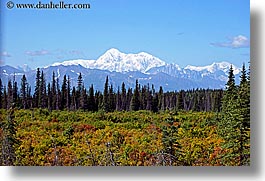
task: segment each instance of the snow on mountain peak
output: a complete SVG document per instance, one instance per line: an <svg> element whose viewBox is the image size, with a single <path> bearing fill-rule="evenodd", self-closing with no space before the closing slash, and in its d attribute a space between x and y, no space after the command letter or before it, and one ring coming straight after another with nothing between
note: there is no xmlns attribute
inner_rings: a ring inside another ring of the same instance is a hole
<svg viewBox="0 0 265 181"><path fill-rule="evenodd" d="M52 64L51 66L57 66L61 65L65 66L76 65L80 65L86 68L90 68L94 66L93 65L95 61L96 60L88 60L79 59L75 60L70 60L62 62L57 62ZM49 67L47 66L48 67L43 67L45 68Z"/></svg>
<svg viewBox="0 0 265 181"><path fill-rule="evenodd" d="M21 70L25 72L27 72L31 70L33 70L26 64L25 64L21 66L17 66L17 69Z"/></svg>
<svg viewBox="0 0 265 181"><path fill-rule="evenodd" d="M113 54L113 55L122 54L119 50L115 48L112 48L108 50L107 49L106 53Z"/></svg>
<svg viewBox="0 0 265 181"><path fill-rule="evenodd" d="M84 60L82 59L65 61L61 63L55 63L51 66L65 65L63 66L76 65L80 65L86 68L95 69L105 70L119 72L139 71L143 73L147 73L151 69L160 67L159 71L174 72L179 71L185 74L186 70L194 71L198 72L202 72L202 74L212 74L218 71L223 72L227 74L232 63L224 62L226 61L220 62L215 62L210 65L204 66L195 66L189 65L184 68L179 67L179 65L175 64L168 64L156 57L148 53L144 52L136 53L137 54L131 53L128 54L120 52L118 49L112 48L108 50L96 60ZM232 65L234 70L234 74L239 74L241 70L234 65Z"/></svg>
<svg viewBox="0 0 265 181"><path fill-rule="evenodd" d="M138 71L145 72L154 67L157 67L165 65L166 63L158 58L151 55L147 53L143 52L136 54L127 54L120 52L118 49L112 48L108 50L96 60L73 60L65 61L61 63L55 63L51 66L65 65L63 66L74 65L80 65L86 68L97 69L113 71L119 72Z"/></svg>
<svg viewBox="0 0 265 181"><path fill-rule="evenodd" d="M136 54L131 54L133 53L128 54L122 53L115 49L110 49L96 61L96 65L101 69L106 69L112 71L123 72L134 71L138 71L145 72L151 68L161 66L165 64L165 62L147 53L143 52Z"/></svg>
<svg viewBox="0 0 265 181"><path fill-rule="evenodd" d="M126 54L122 53L118 50L114 48L112 48L107 51L101 56L97 59L96 63L99 65L99 64L112 63L121 61L122 57L126 56L124 55Z"/></svg>
<svg viewBox="0 0 265 181"><path fill-rule="evenodd" d="M215 62L210 65L204 66L193 66L189 65L184 68L185 69L196 71L207 71L211 73L215 73L213 72L220 70L226 72L228 72L230 68L231 64L232 65L234 72L234 74L236 74L240 73L240 68L239 68L234 65L230 63L226 62L222 61L224 62L219 62L217 63Z"/></svg>

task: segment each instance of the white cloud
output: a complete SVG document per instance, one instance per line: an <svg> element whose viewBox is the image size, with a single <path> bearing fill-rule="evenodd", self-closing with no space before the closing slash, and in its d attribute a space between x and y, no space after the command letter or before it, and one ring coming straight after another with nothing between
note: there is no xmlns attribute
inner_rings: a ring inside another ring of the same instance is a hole
<svg viewBox="0 0 265 181"><path fill-rule="evenodd" d="M11 56L7 51L3 51L1 54L1 56L6 57L11 57Z"/></svg>
<svg viewBox="0 0 265 181"><path fill-rule="evenodd" d="M242 35L238 35L238 36L233 37L227 42L220 42L212 43L210 44L217 47L221 47L236 48L246 48L250 46L250 42L248 38L247 37Z"/></svg>
<svg viewBox="0 0 265 181"><path fill-rule="evenodd" d="M69 54L76 55L82 55L84 53L82 51L78 50L71 50L70 49Z"/></svg>
<svg viewBox="0 0 265 181"><path fill-rule="evenodd" d="M40 50L31 51L33 50L31 50L25 51L25 54L31 57L44 56L50 55L54 57L55 58L60 59L64 59L65 57L80 56L84 56L84 53L80 50L74 50L76 49L69 50L65 50L61 49L51 50L44 49Z"/></svg>
<svg viewBox="0 0 265 181"><path fill-rule="evenodd" d="M247 37L240 35L235 37L234 36L232 43L231 42L232 47L236 48L245 47L249 47L249 41Z"/></svg>
<svg viewBox="0 0 265 181"><path fill-rule="evenodd" d="M50 52L46 50L39 50L35 51L26 51L25 54L31 56L42 56L50 54Z"/></svg>

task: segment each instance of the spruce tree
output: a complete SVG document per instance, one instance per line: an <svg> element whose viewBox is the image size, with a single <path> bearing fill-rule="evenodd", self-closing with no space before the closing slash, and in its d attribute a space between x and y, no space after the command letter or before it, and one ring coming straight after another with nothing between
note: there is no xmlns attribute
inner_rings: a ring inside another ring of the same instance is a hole
<svg viewBox="0 0 265 181"><path fill-rule="evenodd" d="M159 102L158 98L158 94L156 92L152 97L152 112L158 112L158 102Z"/></svg>
<svg viewBox="0 0 265 181"><path fill-rule="evenodd" d="M250 85L249 81L250 82L247 77L247 74L245 69L245 65L243 63L243 65L240 78L239 92L238 93L240 104L240 109L243 119L243 123L244 127L249 128L250 128Z"/></svg>
<svg viewBox="0 0 265 181"><path fill-rule="evenodd" d="M78 109L85 109L85 105L86 91L84 90L84 86L82 74L80 72L77 80L76 100L77 108Z"/></svg>
<svg viewBox="0 0 265 181"><path fill-rule="evenodd" d="M140 96L139 91L139 87L138 80L136 80L136 82L134 92L132 97L130 106L130 110L134 111L138 111L140 107L140 102L139 98Z"/></svg>
<svg viewBox="0 0 265 181"><path fill-rule="evenodd" d="M28 104L29 108L32 108L33 107L32 103L33 105L32 100L31 91L31 87L28 83L26 87L27 93L26 91L27 97L27 106Z"/></svg>
<svg viewBox="0 0 265 181"><path fill-rule="evenodd" d="M8 109L8 103L9 105L8 101L9 102L8 98L8 94L5 86L4 85L3 99L3 107L4 109ZM12 85L11 84L11 86L12 86Z"/></svg>
<svg viewBox="0 0 265 181"><path fill-rule="evenodd" d="M14 113L15 104L11 104L13 105L9 108L8 113L7 119L3 126L4 138L3 136L2 147L2 156L3 162L2 160L3 165L8 166L15 166L16 162L16 157L15 152L18 141L16 138L16 124L14 118L15 118Z"/></svg>
<svg viewBox="0 0 265 181"><path fill-rule="evenodd" d="M127 94L126 97L126 111L129 111L130 109L130 104L132 99L133 93L132 92L132 88L128 88Z"/></svg>
<svg viewBox="0 0 265 181"><path fill-rule="evenodd" d="M116 97L116 109L117 111L121 111L121 101L122 103L121 98L120 89L118 86L118 89Z"/></svg>
<svg viewBox="0 0 265 181"><path fill-rule="evenodd" d="M229 96L233 97L232 94L233 96L236 90L235 80L234 71L232 65L231 65L229 70L228 81L226 85L226 95L231 95Z"/></svg>
<svg viewBox="0 0 265 181"><path fill-rule="evenodd" d="M77 103L76 96L76 90L74 85L72 91L71 104L71 108L72 110L76 110L77 108L77 106L76 101Z"/></svg>
<svg viewBox="0 0 265 181"><path fill-rule="evenodd" d="M95 111L97 111L103 107L101 107L103 103L103 96L101 92L99 91L95 91Z"/></svg>
<svg viewBox="0 0 265 181"><path fill-rule="evenodd" d="M103 97L103 101L102 105L103 103L102 107L105 112L109 112L110 108L109 103L109 88L108 81L108 77L107 75L104 88Z"/></svg>
<svg viewBox="0 0 265 181"><path fill-rule="evenodd" d="M148 83L147 88L146 95L147 93L146 98L147 96L146 100L147 98L146 103L146 108L144 109L148 110L152 110L152 90L151 92L150 88Z"/></svg>
<svg viewBox="0 0 265 181"><path fill-rule="evenodd" d="M67 90L66 105L67 109L70 110L71 104L71 84L70 86L71 83L70 78L68 75L67 84Z"/></svg>
<svg viewBox="0 0 265 181"><path fill-rule="evenodd" d="M139 101L140 99L140 105L139 109L141 110L145 110L146 106L146 86L142 86L141 88L139 85L139 90L140 96Z"/></svg>
<svg viewBox="0 0 265 181"><path fill-rule="evenodd" d="M93 111L93 112L97 110L95 101L94 90L93 85L92 83L89 89L88 104L88 111Z"/></svg>
<svg viewBox="0 0 265 181"><path fill-rule="evenodd" d="M52 79L52 80L51 95L52 93L51 97L52 95L52 103L51 101L52 106L51 109L54 110L56 109L56 104L57 96L56 81L55 72L53 72Z"/></svg>
<svg viewBox="0 0 265 181"><path fill-rule="evenodd" d="M40 89L41 84L40 86L41 80L41 75L40 70L41 69L37 68L36 77L35 85L34 98L34 103L35 107L40 107L41 98L40 97L41 93L40 92L41 87Z"/></svg>
<svg viewBox="0 0 265 181"><path fill-rule="evenodd" d="M41 108L46 108L47 106L47 97L46 86L46 82L45 77L43 71L41 71L40 84L40 88L39 93Z"/></svg>
<svg viewBox="0 0 265 181"><path fill-rule="evenodd" d="M16 105L14 106L18 106L19 102L18 87L16 80L15 74L14 74L12 83L12 87L13 91L12 89L13 96L11 97L13 97L13 101L12 102Z"/></svg>
<svg viewBox="0 0 265 181"><path fill-rule="evenodd" d="M82 75L80 72L77 80L77 91L81 93L81 92L83 88L83 80Z"/></svg>
<svg viewBox="0 0 265 181"><path fill-rule="evenodd" d="M3 87L2 80L0 77L0 109L4 108L3 107Z"/></svg>
<svg viewBox="0 0 265 181"><path fill-rule="evenodd" d="M62 86L61 89L61 96L62 94L61 99L61 108L62 110L66 108L67 106L67 80L66 75L64 75L63 80Z"/></svg>
<svg viewBox="0 0 265 181"><path fill-rule="evenodd" d="M48 110L51 110L52 108L52 95L50 83L48 83L47 90L47 106Z"/></svg>
<svg viewBox="0 0 265 181"><path fill-rule="evenodd" d="M180 110L184 110L184 90L182 90L178 93L177 102L177 109Z"/></svg>
<svg viewBox="0 0 265 181"><path fill-rule="evenodd" d="M81 92L80 103L80 108L84 110L84 111L88 109L88 100L87 91L84 87L84 83L83 86L81 87L83 87Z"/></svg>
<svg viewBox="0 0 265 181"><path fill-rule="evenodd" d="M22 105L23 109L26 109L27 107L27 89L26 91L27 87L27 80L25 74L24 74L21 79L21 85L20 92L20 96L22 100Z"/></svg>
<svg viewBox="0 0 265 181"><path fill-rule="evenodd" d="M240 77L240 85L246 84L248 80L247 76L246 67L245 69L245 64L243 63Z"/></svg>
<svg viewBox="0 0 265 181"><path fill-rule="evenodd" d="M163 155L164 159L162 161L162 165L168 165L170 166L175 165L179 165L178 160L177 160L181 154L181 147L178 141L178 132L179 126L176 126L174 123L178 122L178 118L172 113L170 113L170 117L165 120L166 126L165 124L162 128L162 137L163 149L163 153L165 153L165 155ZM166 157L167 159L164 158Z"/></svg>
<svg viewBox="0 0 265 181"><path fill-rule="evenodd" d="M240 115L242 119L242 126L240 130L241 132L240 142L241 142L240 148L242 153L240 159L241 165L249 165L250 161L250 137L248 136L250 132L250 85L245 68L245 67L244 63L243 65L240 78L240 83L238 93L239 107Z"/></svg>
<svg viewBox="0 0 265 181"><path fill-rule="evenodd" d="M235 84L235 77L233 73L233 69L231 65L229 72L228 80L222 101L222 107L221 118L218 124L218 131L219 135L223 138L225 142L221 145L225 151L225 155L221 158L223 165L239 165L237 166L248 164L243 161L244 153L243 144L244 125L243 123L244 119L241 110L241 105L240 91ZM241 78L241 81L245 82L244 78ZM242 74L241 77L245 77ZM245 74L244 72L243 70L243 74Z"/></svg>
<svg viewBox="0 0 265 181"><path fill-rule="evenodd" d="M61 106L61 93L59 83L59 78L57 78L56 81L56 91L57 89L56 93L57 91L56 98L56 110L59 110Z"/></svg>
<svg viewBox="0 0 265 181"><path fill-rule="evenodd" d="M15 105L17 107L19 103L18 87L17 82L15 80L15 76L14 75L13 84L13 92L12 90L13 94L13 102Z"/></svg>
<svg viewBox="0 0 265 181"><path fill-rule="evenodd" d="M123 81L121 89L121 110L126 110L126 102L127 104L126 95L126 91L125 84Z"/></svg>
<svg viewBox="0 0 265 181"><path fill-rule="evenodd" d="M13 89L11 80L8 81L7 96L7 101L6 99L7 103L7 109L11 108L12 104L14 103L13 100Z"/></svg>
<svg viewBox="0 0 265 181"><path fill-rule="evenodd" d="M164 110L164 95L162 86L160 86L158 94L158 109L160 110Z"/></svg>
<svg viewBox="0 0 265 181"><path fill-rule="evenodd" d="M116 102L115 95L112 84L111 85L109 89L109 98L108 103L109 107L109 111L112 112L115 110L116 106Z"/></svg>

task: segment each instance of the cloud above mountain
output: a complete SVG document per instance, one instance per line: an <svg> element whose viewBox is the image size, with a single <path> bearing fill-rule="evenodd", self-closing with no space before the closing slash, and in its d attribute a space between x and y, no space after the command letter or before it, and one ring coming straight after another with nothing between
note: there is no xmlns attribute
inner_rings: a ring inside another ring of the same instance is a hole
<svg viewBox="0 0 265 181"><path fill-rule="evenodd" d="M3 65L5 63L5 59L11 57L11 54L6 51L2 51L4 52L0 52L0 65Z"/></svg>
<svg viewBox="0 0 265 181"><path fill-rule="evenodd" d="M59 59L63 59L71 57L73 58L80 57L85 57L85 53L84 55L83 51L75 49L69 49L71 50L63 49L50 50L46 49L42 49L40 50L29 50L25 52L26 55L30 57L34 57L49 56L52 58ZM35 59L30 58L32 59L28 59L32 61Z"/></svg>
<svg viewBox="0 0 265 181"><path fill-rule="evenodd" d="M11 57L11 56L7 51L3 51L2 53L1 51L1 57Z"/></svg>
<svg viewBox="0 0 265 181"><path fill-rule="evenodd" d="M247 37L242 35L240 35L236 36L231 38L230 37L228 41L224 42L216 42L210 44L216 47L220 47L235 48L248 48L250 45L250 41Z"/></svg>
<svg viewBox="0 0 265 181"><path fill-rule="evenodd" d="M44 56L49 54L51 53L47 50L43 50L45 49L42 50L28 51L25 52L26 55L31 56Z"/></svg>

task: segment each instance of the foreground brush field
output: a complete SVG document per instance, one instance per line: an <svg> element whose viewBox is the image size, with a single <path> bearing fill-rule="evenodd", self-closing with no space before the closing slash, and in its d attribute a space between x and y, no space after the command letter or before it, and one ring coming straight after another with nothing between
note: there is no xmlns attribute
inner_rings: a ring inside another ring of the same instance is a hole
<svg viewBox="0 0 265 181"><path fill-rule="evenodd" d="M11 118L14 120L15 134L14 138L15 142L15 165L38 166L50 166L54 165L67 166L149 166L178 165L190 166L211 165L224 165L223 160L228 155L231 161L229 165L240 165L240 157L237 155L229 155L233 148L221 148L225 141L218 135L218 117L217 113L207 112L167 112L153 113L149 111L123 112L114 112L110 113L98 112L93 113L78 111L73 112L63 111L49 111L45 109L35 109L33 110L15 110L11 113L6 110L1 110L1 140L2 148L1 157L4 158L3 151L5 144L4 127L6 120L10 119L10 113L13 114ZM247 130L248 140L250 137L250 130Z"/></svg>

